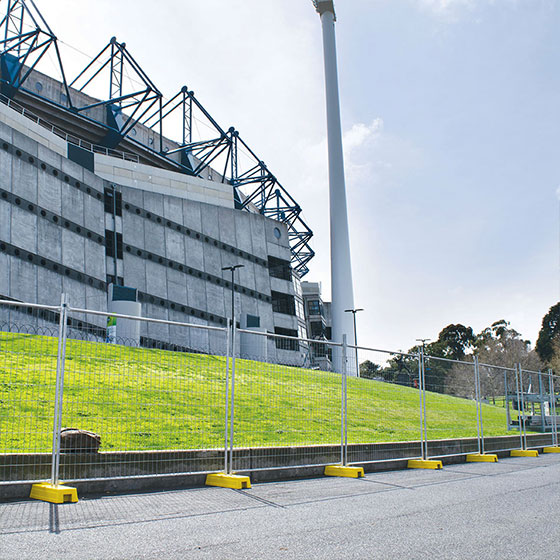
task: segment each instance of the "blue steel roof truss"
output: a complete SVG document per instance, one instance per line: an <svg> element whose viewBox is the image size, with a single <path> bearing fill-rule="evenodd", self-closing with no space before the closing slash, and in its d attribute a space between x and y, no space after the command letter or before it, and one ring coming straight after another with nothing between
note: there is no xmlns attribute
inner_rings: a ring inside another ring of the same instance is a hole
<svg viewBox="0 0 560 560"><path fill-rule="evenodd" d="M292 266L301 278L308 272L308 263L315 255L309 244L313 234L301 216L301 208L289 193L250 148L233 127L226 131L213 118L196 97L186 86L170 99L165 102L162 94L127 49L125 43L120 43L113 37L104 49L68 84L58 46L57 39L32 0L7 0L7 13L0 23L0 55L1 67L0 86L6 95L13 97L18 90L22 90L60 108L78 113L84 118L108 130L102 142L108 148L116 148L124 139L165 159L180 172L194 176L204 177L218 167L221 171L221 181L232 186L237 209L262 213L286 225L292 254ZM66 94L66 104L58 103L24 87L26 80L49 49L55 52ZM79 106L71 88L86 93L91 85L107 79L108 89L107 99ZM132 131L139 123L153 130L159 137L158 145L147 145L136 140ZM163 145L168 123L175 122L180 118L181 140L170 147ZM88 115L88 111L101 106L106 106L106 121L101 122ZM130 79L125 86L125 78L131 75L139 86L130 89Z"/></svg>

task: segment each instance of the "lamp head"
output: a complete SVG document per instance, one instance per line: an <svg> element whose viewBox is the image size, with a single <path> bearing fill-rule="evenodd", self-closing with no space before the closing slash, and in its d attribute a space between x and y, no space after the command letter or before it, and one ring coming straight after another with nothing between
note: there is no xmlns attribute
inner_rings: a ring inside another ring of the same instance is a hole
<svg viewBox="0 0 560 560"><path fill-rule="evenodd" d="M312 0L314 6L317 12L321 15L327 11L332 13L336 17L334 6L334 0Z"/></svg>

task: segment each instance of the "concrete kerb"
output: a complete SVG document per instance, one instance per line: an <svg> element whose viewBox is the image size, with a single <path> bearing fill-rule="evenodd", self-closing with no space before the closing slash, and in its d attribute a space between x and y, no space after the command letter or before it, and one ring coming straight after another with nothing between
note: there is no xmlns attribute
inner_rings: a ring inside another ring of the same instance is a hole
<svg viewBox="0 0 560 560"><path fill-rule="evenodd" d="M63 478L64 483L77 488L80 496L107 493L123 493L165 490L205 486L206 474L220 471L223 465L223 450L130 452L125 453L105 452L94 454L61 454L62 474L65 469L78 475L73 478ZM267 448L239 448L234 450L235 472L249 475L254 483L289 479L323 477L325 464L336 464L340 454L339 445L317 445ZM366 473L406 469L408 459L416 457L409 453L420 449L420 442L400 442L396 443L362 444L349 445L349 455L360 458L351 464L363 467ZM47 480L50 472L49 454L0 454L0 500L28 498L33 480L10 482L8 476L16 458L21 465L26 465L36 477L42 473ZM442 460L445 465L463 463L477 442L476 438L429 441L430 458ZM486 450L501 457L507 457L518 441L518 436L503 436L484 439ZM549 435L532 434L527 436L530 448L541 449L549 445ZM174 474L182 464L186 473L196 465L198 472L186 474ZM159 473L153 473L153 467L158 464L163 465ZM129 469L128 473L123 472L125 464ZM39 463L42 470L35 471ZM169 462L165 458L174 459Z"/></svg>

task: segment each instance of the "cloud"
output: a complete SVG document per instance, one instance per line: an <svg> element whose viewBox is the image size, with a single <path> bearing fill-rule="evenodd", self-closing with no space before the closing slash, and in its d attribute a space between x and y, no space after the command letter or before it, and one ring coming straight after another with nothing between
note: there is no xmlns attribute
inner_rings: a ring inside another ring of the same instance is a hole
<svg viewBox="0 0 560 560"><path fill-rule="evenodd" d="M456 23L464 13L472 11L476 4L476 0L419 0L419 4L421 8L435 16L442 21L449 23Z"/></svg>

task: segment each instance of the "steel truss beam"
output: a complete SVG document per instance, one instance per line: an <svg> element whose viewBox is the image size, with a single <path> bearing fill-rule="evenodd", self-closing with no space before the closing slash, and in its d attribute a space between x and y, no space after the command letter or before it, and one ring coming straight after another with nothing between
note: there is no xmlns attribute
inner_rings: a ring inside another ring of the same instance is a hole
<svg viewBox="0 0 560 560"><path fill-rule="evenodd" d="M69 87L67 83L56 37L35 5L34 0L7 0L7 7L6 14L0 23L0 50L1 70L0 83L2 87L2 92L9 97L13 96L18 89L25 89L24 85L29 76L49 50L54 51L70 108L71 106Z"/></svg>
<svg viewBox="0 0 560 560"><path fill-rule="evenodd" d="M107 133L102 143L112 149L125 139L166 159L182 173L204 178L215 171L221 172L221 181L232 185L236 208L261 214L286 224L292 255L292 266L301 278L308 272L308 264L315 254L309 244L313 234L301 216L301 207L242 139L234 128L223 129L186 86L165 103L162 94L126 48L126 44L117 42L115 36L71 83L67 84L56 38L35 5L33 0L7 0L7 13L0 25L1 86L12 95L20 88L37 97L36 92L25 89L23 84L50 47L55 50L68 102L64 107L52 100L42 97L46 101L64 109L70 109L106 129ZM79 106L70 88L86 93L103 79L108 90L107 99ZM157 133L159 146L146 145L136 140L132 132L139 123ZM174 138L178 120L181 140L171 148L162 146L164 138ZM106 121L101 122L91 116L91 109L106 107Z"/></svg>

